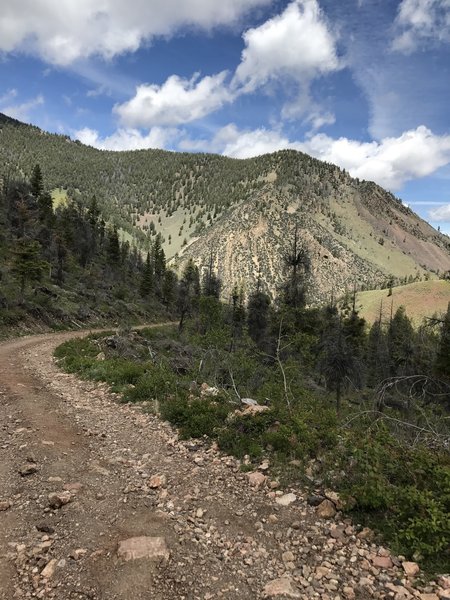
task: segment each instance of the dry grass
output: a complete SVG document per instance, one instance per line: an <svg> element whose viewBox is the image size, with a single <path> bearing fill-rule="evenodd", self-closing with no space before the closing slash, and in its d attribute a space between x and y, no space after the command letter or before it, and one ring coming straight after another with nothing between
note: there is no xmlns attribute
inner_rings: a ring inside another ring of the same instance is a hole
<svg viewBox="0 0 450 600"><path fill-rule="evenodd" d="M392 309L393 313L401 305L405 306L407 314L413 321L415 325L419 325L425 317L430 317L437 313L445 312L450 301L450 281L436 280L420 282L392 288L392 296L388 296L388 289L367 291L358 293L357 301L361 316L365 318L368 323L372 323L378 318L381 304L384 319L388 319Z"/></svg>

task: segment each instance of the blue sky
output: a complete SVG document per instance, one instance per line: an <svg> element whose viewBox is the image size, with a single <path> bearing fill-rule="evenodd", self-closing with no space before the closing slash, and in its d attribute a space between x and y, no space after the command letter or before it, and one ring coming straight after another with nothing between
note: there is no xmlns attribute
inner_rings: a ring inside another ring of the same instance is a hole
<svg viewBox="0 0 450 600"><path fill-rule="evenodd" d="M450 234L450 0L247 0L120 0L14 0L0 0L0 111L51 131L63 133L96 147L116 150L155 147L177 150L217 152L235 157L247 157L284 148L295 148L346 168L355 177L373 180L395 193L426 219Z"/></svg>

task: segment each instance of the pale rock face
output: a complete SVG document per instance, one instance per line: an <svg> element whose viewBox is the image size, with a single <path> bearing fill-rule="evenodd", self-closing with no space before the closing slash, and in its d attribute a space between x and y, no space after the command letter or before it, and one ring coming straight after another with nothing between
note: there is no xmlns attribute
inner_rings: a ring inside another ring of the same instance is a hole
<svg viewBox="0 0 450 600"><path fill-rule="evenodd" d="M170 553L167 547L165 539L161 537L154 537L143 536L132 538L119 542L119 546L117 552L118 557L126 561L144 559L156 562L168 562L170 555Z"/></svg>

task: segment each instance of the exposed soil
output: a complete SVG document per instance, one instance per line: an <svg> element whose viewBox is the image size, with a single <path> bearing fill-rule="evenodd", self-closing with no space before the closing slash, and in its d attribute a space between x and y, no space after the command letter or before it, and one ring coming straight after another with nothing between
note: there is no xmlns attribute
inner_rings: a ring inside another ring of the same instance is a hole
<svg viewBox="0 0 450 600"><path fill-rule="evenodd" d="M181 442L172 428L135 406L121 405L105 386L82 381L60 371L51 356L56 345L81 333L45 334L0 344L0 487L0 599L35 598L110 600L166 600L259 599L269 595L284 598L360 599L421 597L405 578L400 562L393 556L391 566L375 566L390 553L370 542L338 514L332 519L320 519L300 489L278 491L269 476L259 488L251 485L247 474L241 472L238 462L201 442ZM145 558L125 562L117 553L119 541L138 536L163 537L171 558L159 562ZM50 507L48 494L65 492L70 501L59 508ZM275 501L290 491L297 497L288 507ZM23 476L18 472L28 464L36 472ZM266 585L280 577L278 584Z"/></svg>

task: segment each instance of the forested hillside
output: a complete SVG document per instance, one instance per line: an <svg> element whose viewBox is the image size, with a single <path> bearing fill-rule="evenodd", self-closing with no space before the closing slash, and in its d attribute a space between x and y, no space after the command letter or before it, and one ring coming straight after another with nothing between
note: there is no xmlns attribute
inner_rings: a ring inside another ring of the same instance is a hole
<svg viewBox="0 0 450 600"><path fill-rule="evenodd" d="M105 221L118 228L120 238L131 242L136 241L144 251L148 250L158 234L167 258L172 258L180 273L191 257L202 272L207 270L212 257L214 267L223 279L223 298L229 298L235 284L244 285L247 295L259 279L273 298L277 293L283 274L283 261L298 228L302 244L310 252L312 264L311 301L322 301L334 294L341 294L356 281L361 289L377 287L393 277L399 282L419 279L429 274L442 273L450 269L450 240L422 220L398 199L375 184L354 179L341 169L294 151L283 151L247 160L237 160L215 155L165 152L161 150L144 150L125 152L100 151L73 141L69 137L47 133L0 115L0 173L5 181L30 177L35 164L40 164L46 177L47 186L60 204L73 197L85 205L94 194Z"/></svg>
<svg viewBox="0 0 450 600"><path fill-rule="evenodd" d="M167 316L170 304L163 292L163 286L166 275L165 258L157 237L148 256L161 266L150 288L142 288L145 277L145 267L140 252L126 242L121 243L116 228L105 224L93 196L87 206L75 199L54 210L51 195L45 188L41 167L35 165L30 181L10 179L0 190L0 328L1 332L34 330L43 327L73 328L88 324L105 324L139 322Z"/></svg>

